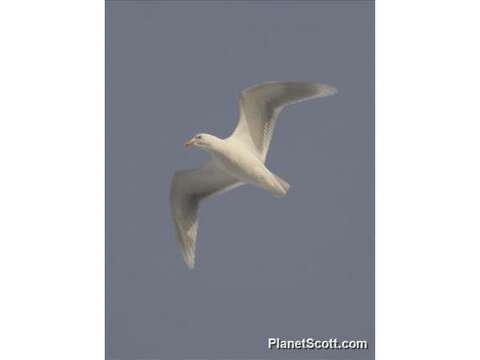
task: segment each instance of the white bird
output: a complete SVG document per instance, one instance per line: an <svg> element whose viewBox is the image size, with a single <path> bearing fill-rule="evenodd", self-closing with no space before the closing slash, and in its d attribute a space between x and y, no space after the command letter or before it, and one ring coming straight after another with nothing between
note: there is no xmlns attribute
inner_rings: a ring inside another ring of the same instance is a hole
<svg viewBox="0 0 480 360"><path fill-rule="evenodd" d="M172 216L183 259L190 269L194 269L196 241L198 228L198 219L197 214L200 201L215 194L223 193L244 184L250 184L266 190L279 197L286 196L290 185L284 180L270 171L264 164L278 114L285 106L310 99L329 96L337 93L337 89L329 85L300 82L268 82L242 90L239 101L240 111L238 123L232 134L227 139L221 139L215 136L202 133L196 135L185 143L186 147L195 146L207 151L212 158L202 168L179 171L175 173L172 180L170 198Z"/></svg>

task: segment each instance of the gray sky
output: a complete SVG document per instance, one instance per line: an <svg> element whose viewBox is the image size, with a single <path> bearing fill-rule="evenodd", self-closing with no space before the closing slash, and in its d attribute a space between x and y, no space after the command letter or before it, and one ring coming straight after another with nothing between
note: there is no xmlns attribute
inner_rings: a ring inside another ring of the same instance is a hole
<svg viewBox="0 0 480 360"><path fill-rule="evenodd" d="M142 358L173 360L190 358L205 359L231 358L256 359L373 359L374 337L374 3L365 1L228 3L214 2L107 1L106 13L107 167L107 358L127 360ZM199 131L227 137L237 122L239 92L244 88L267 80L299 80L329 83L339 89L339 95L291 106L281 113L266 165L292 185L288 195L280 200L263 191L247 185L206 202L201 207L195 271L189 271L181 259L170 220L168 196L171 177L177 169L197 167L208 159L202 151L183 149L183 142ZM267 337L300 338L369 339L370 351L267 351Z"/></svg>

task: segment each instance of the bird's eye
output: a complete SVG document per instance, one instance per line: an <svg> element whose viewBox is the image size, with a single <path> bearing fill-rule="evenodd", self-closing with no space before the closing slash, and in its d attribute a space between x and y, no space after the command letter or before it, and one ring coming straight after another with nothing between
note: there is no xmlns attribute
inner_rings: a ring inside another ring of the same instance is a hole
<svg viewBox="0 0 480 360"><path fill-rule="evenodd" d="M201 135L197 135L196 139L197 138L198 139L202 139L202 136Z"/></svg>

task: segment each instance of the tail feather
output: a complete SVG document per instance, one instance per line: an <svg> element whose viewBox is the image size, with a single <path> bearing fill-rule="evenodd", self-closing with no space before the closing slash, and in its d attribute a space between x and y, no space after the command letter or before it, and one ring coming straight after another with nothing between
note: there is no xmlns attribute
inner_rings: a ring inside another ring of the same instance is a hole
<svg viewBox="0 0 480 360"><path fill-rule="evenodd" d="M290 187L289 183L283 179L279 177L280 176L274 174L276 180L279 186L280 186L283 191L281 195L281 196L285 196L287 193Z"/></svg>

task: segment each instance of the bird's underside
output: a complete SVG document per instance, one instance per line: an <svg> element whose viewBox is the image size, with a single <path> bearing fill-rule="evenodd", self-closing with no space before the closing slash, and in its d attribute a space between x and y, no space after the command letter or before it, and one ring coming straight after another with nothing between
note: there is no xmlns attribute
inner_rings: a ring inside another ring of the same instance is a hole
<svg viewBox="0 0 480 360"><path fill-rule="evenodd" d="M241 93L239 102L240 106L240 115L237 126L230 137L223 140L216 138L215 146L208 149L213 158L201 168L181 171L176 172L172 180L170 197L172 217L176 231L176 235L180 245L181 253L188 267L193 269L195 262L195 251L198 228L198 211L199 205L202 200L215 194L223 193L246 183L260 187L271 192L277 196L284 196L288 190L288 183L269 171L264 165L266 157L278 114L287 105L319 97L333 95L337 92L335 88L327 85L298 82L270 82L248 88Z"/></svg>

